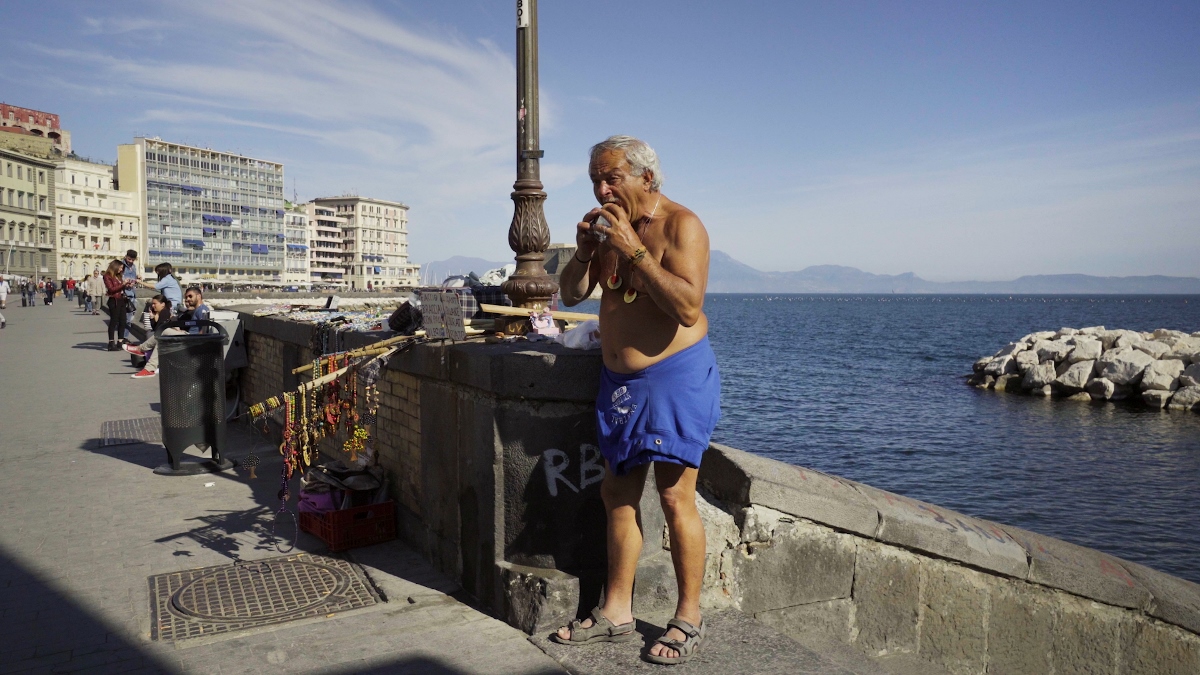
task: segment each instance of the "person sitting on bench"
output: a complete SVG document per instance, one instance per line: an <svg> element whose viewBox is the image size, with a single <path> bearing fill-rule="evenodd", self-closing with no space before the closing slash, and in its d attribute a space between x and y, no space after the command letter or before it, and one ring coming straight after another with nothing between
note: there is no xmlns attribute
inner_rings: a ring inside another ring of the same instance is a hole
<svg viewBox="0 0 1200 675"><path fill-rule="evenodd" d="M126 346L125 350L133 354L140 355L150 354L144 368L130 377L136 379L151 378L157 375L159 359L158 349L154 349L157 343L157 336L152 335L137 347ZM179 317L179 321L208 320L210 309L203 301L202 290L197 286L190 286L184 294L184 303L187 308ZM192 328L186 331L176 328L167 328L161 334L166 335L180 335L200 332L200 328Z"/></svg>

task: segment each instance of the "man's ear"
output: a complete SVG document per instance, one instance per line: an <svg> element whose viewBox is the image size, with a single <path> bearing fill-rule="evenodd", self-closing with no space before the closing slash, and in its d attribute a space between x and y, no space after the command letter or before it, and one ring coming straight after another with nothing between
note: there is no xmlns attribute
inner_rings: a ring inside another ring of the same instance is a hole
<svg viewBox="0 0 1200 675"><path fill-rule="evenodd" d="M643 171L642 177L648 192L652 192L653 190L654 174L652 170L648 169Z"/></svg>

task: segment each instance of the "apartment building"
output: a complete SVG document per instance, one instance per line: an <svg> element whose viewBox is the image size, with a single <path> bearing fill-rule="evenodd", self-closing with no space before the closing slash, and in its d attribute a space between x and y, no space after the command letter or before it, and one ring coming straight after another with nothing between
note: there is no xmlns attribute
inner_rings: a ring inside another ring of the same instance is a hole
<svg viewBox="0 0 1200 675"><path fill-rule="evenodd" d="M117 176L119 189L139 192L141 222L145 231L146 250L140 259L147 273L158 262L171 262L186 280L253 283L283 283L285 251L284 168L282 164L231 153L150 138L136 138L132 144L118 146Z"/></svg>
<svg viewBox="0 0 1200 675"><path fill-rule="evenodd" d="M344 278L349 288L358 290L381 288L387 289L418 286L419 280L419 266L410 263L408 257L408 206L402 203L352 195L313 199L313 203L321 207L332 209L337 216L346 220L342 230L345 274Z"/></svg>
<svg viewBox="0 0 1200 675"><path fill-rule="evenodd" d="M311 202L305 205L307 211L309 231L308 238L310 259L309 264L312 285L345 286L344 249L342 231L348 219L336 215L336 211L331 207L322 206Z"/></svg>
<svg viewBox="0 0 1200 675"><path fill-rule="evenodd" d="M0 252L2 256L0 268L6 276L15 275L32 278L47 276L57 277L56 233L54 213L55 187L54 173L55 165L51 160L26 154L0 147Z"/></svg>
<svg viewBox="0 0 1200 675"><path fill-rule="evenodd" d="M56 278L80 278L90 272L102 272L112 259L121 257L129 248L143 253L145 245L138 203L139 193L114 190L114 166L72 156L58 161L55 172L55 218L57 233L58 265Z"/></svg>
<svg viewBox="0 0 1200 675"><path fill-rule="evenodd" d="M287 202L285 208L284 224L285 232L285 247L283 279L284 286L298 286L307 290L311 285L309 242L308 210L306 205L298 205Z"/></svg>
<svg viewBox="0 0 1200 675"><path fill-rule="evenodd" d="M56 114L0 103L0 128L7 128L13 130L19 130L30 135L49 139L61 155L69 155L71 151L71 139L70 132L61 129L59 116Z"/></svg>

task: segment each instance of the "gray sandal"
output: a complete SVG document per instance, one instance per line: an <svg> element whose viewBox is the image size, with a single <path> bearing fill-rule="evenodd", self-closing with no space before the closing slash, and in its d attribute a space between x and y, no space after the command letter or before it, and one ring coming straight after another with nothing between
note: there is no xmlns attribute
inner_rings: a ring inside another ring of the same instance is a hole
<svg viewBox="0 0 1200 675"><path fill-rule="evenodd" d="M570 637L566 639L560 637L557 632L551 634L550 639L557 643L574 646L604 642L624 642L632 640L636 637L634 621L623 624L614 624L602 614L600 607L596 607L591 612L593 625L585 628L581 626L582 620L574 620L569 625Z"/></svg>
<svg viewBox="0 0 1200 675"><path fill-rule="evenodd" d="M679 618L673 618L667 622L667 630L673 627L684 633L686 637L683 641L667 638L666 631L658 638L656 642L676 651L680 654L676 657L657 656L647 652L644 658L651 663L666 665L673 665L685 663L698 651L704 639L705 629L703 620L701 620L699 628Z"/></svg>

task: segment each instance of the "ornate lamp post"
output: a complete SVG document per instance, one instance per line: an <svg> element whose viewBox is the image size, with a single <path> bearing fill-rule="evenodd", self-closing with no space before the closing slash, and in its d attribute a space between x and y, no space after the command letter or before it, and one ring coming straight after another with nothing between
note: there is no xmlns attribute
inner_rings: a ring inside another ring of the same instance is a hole
<svg viewBox="0 0 1200 675"><path fill-rule="evenodd" d="M517 176L512 194L514 213L508 236L509 247L516 253L516 271L501 287L517 307L544 310L558 287L556 281L545 272L544 254L550 243L549 229L543 210L543 203L546 197L540 177L540 160L544 153L539 147L537 0L517 0L517 138ZM514 323L526 323L524 319Z"/></svg>

